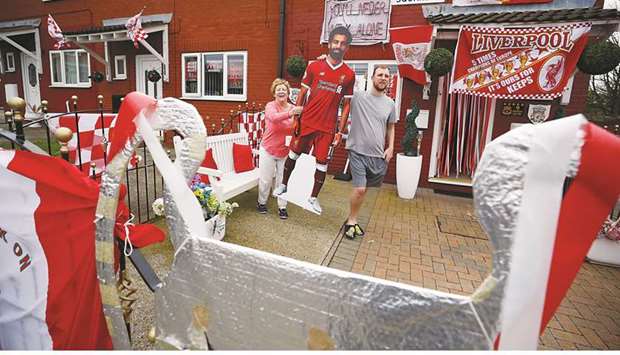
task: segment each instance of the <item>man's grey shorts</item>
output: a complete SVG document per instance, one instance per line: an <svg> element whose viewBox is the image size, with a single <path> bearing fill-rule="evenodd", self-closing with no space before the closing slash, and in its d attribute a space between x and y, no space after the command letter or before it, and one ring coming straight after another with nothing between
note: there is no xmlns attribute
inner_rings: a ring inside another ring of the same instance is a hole
<svg viewBox="0 0 620 355"><path fill-rule="evenodd" d="M364 155L357 153L352 150L349 150L349 164L351 171L353 187L380 187L387 171L387 162L382 158Z"/></svg>

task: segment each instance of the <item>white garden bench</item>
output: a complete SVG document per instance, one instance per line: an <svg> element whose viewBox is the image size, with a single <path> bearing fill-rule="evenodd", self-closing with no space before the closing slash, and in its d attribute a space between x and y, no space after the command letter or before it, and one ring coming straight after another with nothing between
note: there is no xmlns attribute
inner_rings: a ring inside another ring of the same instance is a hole
<svg viewBox="0 0 620 355"><path fill-rule="evenodd" d="M233 143L248 145L248 136L247 132L240 132L206 137L206 149L212 148L213 152L213 156L218 168L216 169L200 167L197 173L207 175L216 197L219 201L225 201L253 188L258 185L259 175L259 171L257 167L250 171L239 173L234 172L233 151ZM173 139L176 152L177 151L182 137L176 136ZM254 155L258 154L257 150L253 150Z"/></svg>

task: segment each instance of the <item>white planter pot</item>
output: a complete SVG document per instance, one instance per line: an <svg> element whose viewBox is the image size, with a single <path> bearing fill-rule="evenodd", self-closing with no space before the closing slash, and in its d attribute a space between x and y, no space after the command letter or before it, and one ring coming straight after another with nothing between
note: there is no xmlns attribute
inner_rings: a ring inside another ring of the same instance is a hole
<svg viewBox="0 0 620 355"><path fill-rule="evenodd" d="M421 171L422 161L422 156L409 157L402 153L397 154L396 169L397 192L399 197L405 199L413 199L415 195L418 185Z"/></svg>
<svg viewBox="0 0 620 355"><path fill-rule="evenodd" d="M207 237L211 239L221 240L225 237L226 218L218 215L206 221L205 223L207 230Z"/></svg>

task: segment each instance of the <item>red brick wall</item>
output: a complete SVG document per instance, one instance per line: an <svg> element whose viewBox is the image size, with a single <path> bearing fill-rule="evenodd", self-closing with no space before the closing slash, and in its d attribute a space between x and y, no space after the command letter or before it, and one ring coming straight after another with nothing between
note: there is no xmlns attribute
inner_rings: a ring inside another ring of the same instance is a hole
<svg viewBox="0 0 620 355"><path fill-rule="evenodd" d="M206 2L186 1L165 2L146 0L140 3L128 3L122 0L111 0L104 2L93 0L69 0L46 2L38 0L22 0L12 4L11 11L0 12L0 21L40 17L42 21L40 32L44 75L41 79L41 97L50 101L50 111L64 110L64 101L74 94L80 96L80 108L95 108L97 94L105 95L105 108L111 108L111 95L125 93L135 89L135 55L148 53L143 47L136 51L129 41L110 43L110 59L117 53L125 53L127 57L128 80L97 83L90 89L70 89L50 88L49 63L48 50L53 46L45 27L47 13L51 13L65 32L101 25L101 19L131 16L139 11L142 6L147 5L145 15L160 13L174 13L169 28L170 82L163 85L164 96L181 97L181 54L191 52L248 50L248 101L263 104L270 100L269 85L278 73L279 0L249 0L232 4L223 0ZM285 32L285 58L291 55L301 54L308 60L326 52L326 45L320 45L320 39L324 9L324 0L287 0ZM432 88L430 100L421 100L421 87L405 79L403 87L401 114L400 120L396 127L396 153L401 151L400 140L404 132L404 115L412 100L416 100L421 109L430 110L429 127L434 125L436 86ZM209 128L212 122L219 124L221 119L243 102L187 100L195 105L203 117L210 116ZM421 6L393 6L390 27L426 24ZM345 57L350 60L364 60L393 59L391 46L378 44L370 46L353 46ZM566 114L581 112L585 104L587 77L579 72L576 78L570 105L566 107ZM443 186L427 183L432 134L429 129L424 136L421 152L425 157L420 182L421 186L438 188ZM345 151L341 148L336 151L330 168L331 172L341 171L346 160ZM509 129L510 119L496 115L494 136ZM21 77L18 70L15 74L2 75L3 82L21 82ZM387 182L395 182L395 158L388 168ZM149 41L157 49L161 47L159 35L152 35ZM103 72L103 66L91 58L91 69ZM94 46L98 53L103 53L103 44ZM294 85L300 82L285 75ZM4 94L0 98L0 106L4 103ZM501 111L501 102L497 106Z"/></svg>
<svg viewBox="0 0 620 355"><path fill-rule="evenodd" d="M524 112L523 116L519 117L505 116L502 113L502 107L504 102L514 102L514 100L504 100L498 99L496 106L492 137L494 139L510 130L511 123L530 123L527 114L528 104L535 104L552 105L549 120L555 117L557 110L561 107L560 102L560 97L552 101L545 101L525 100L519 101L525 103ZM564 116L568 116L576 114L583 113L586 104L587 88L590 76L577 70L576 72L569 104L564 107Z"/></svg>
<svg viewBox="0 0 620 355"><path fill-rule="evenodd" d="M49 52L53 44L47 33L46 19L50 12L65 33L91 27L100 27L103 19L134 16L143 6L147 6L144 15L163 13L174 13L169 28L170 82L163 84L164 96L181 97L181 53L192 52L246 50L248 54L248 102L264 103L271 99L269 86L277 74L278 52L279 0L248 0L233 4L224 0L204 2L188 1L163 2L155 0L148 0L138 3L131 3L121 0L109 0L104 2L93 0L69 0L46 2L38 0L22 0L12 4L11 11L0 12L0 21L41 17L39 31L43 53L42 57L44 74L41 80L41 98L50 101L50 111L64 110L64 102L73 95L78 95L80 108L96 108L96 95L101 94L105 96L105 108L111 109L111 95L126 93L135 89L135 54L149 54L143 47L136 51L129 41L109 43L111 60L115 53L126 53L128 80L96 83L90 89L72 88L50 88ZM245 102L187 100L195 105L203 117L208 116L218 123L220 117L227 117L230 110ZM159 34L152 34L147 41L156 49L161 50L161 39ZM91 58L91 72L97 71L104 72L103 65ZM21 83L21 77L18 71L15 78L5 73L1 82L15 81ZM99 54L103 56L103 44L91 45ZM0 98L0 106L4 104L4 94Z"/></svg>

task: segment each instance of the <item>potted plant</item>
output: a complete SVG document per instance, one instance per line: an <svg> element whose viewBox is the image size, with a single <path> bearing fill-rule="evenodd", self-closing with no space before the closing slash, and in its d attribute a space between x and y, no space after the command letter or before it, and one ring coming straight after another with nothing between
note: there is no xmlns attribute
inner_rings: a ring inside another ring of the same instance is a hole
<svg viewBox="0 0 620 355"><path fill-rule="evenodd" d="M225 234L226 217L232 213L234 208L239 207L236 202L230 203L226 201L219 202L212 192L211 187L201 181L197 174L192 182L190 187L202 207L203 215L205 219L208 237L213 239L222 240ZM164 205L162 197L154 201L152 206L153 210L157 216L164 216Z"/></svg>
<svg viewBox="0 0 620 355"><path fill-rule="evenodd" d="M305 60L302 56L298 55L292 55L287 59L286 63L286 67L288 74L297 79L301 78L305 71L307 64Z"/></svg>
<svg viewBox="0 0 620 355"><path fill-rule="evenodd" d="M415 120L419 114L420 110L415 101L413 101L411 111L406 117L405 134L401 142L404 152L397 154L396 169L397 190L399 197L406 199L413 199L415 195L418 186L422 162L422 157L419 153L421 138L420 132L416 125Z"/></svg>

